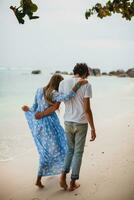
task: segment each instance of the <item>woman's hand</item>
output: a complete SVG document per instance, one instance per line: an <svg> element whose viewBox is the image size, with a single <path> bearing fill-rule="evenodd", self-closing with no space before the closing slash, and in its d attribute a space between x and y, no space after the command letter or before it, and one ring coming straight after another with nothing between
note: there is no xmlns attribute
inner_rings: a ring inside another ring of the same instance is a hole
<svg viewBox="0 0 134 200"><path fill-rule="evenodd" d="M28 112L29 111L29 107L25 105L21 107L24 112Z"/></svg>
<svg viewBox="0 0 134 200"><path fill-rule="evenodd" d="M87 84L88 82L88 81L84 79L80 79L75 85L72 89L74 92L78 92L76 91L83 85Z"/></svg>
<svg viewBox="0 0 134 200"><path fill-rule="evenodd" d="M44 117L49 115L54 112L58 109L59 109L60 103L58 102L59 103L55 103L49 107L45 110L41 112L36 112L35 115L35 119L40 119Z"/></svg>
<svg viewBox="0 0 134 200"><path fill-rule="evenodd" d="M44 116L43 112L39 112L35 113L35 119L39 120L40 119L44 117Z"/></svg>

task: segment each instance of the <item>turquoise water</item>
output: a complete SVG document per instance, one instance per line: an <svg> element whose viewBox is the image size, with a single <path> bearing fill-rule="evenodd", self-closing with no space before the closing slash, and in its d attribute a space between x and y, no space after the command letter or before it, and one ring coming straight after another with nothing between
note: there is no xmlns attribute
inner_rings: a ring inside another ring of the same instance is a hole
<svg viewBox="0 0 134 200"><path fill-rule="evenodd" d="M0 115L0 119L11 117L13 111L16 112L17 112L21 105L25 103L32 103L32 102L34 95L35 92L37 88L42 86L46 84L51 74L46 74L44 71L42 74L38 75L33 75L32 76L31 71L17 70L1 70L0 73L0 111L1 109Z"/></svg>
<svg viewBox="0 0 134 200"><path fill-rule="evenodd" d="M0 161L6 161L12 159L17 156L26 152L31 149L32 145L33 145L31 136L27 125L25 120L23 111L21 110L21 106L25 104L31 105L34 99L34 94L37 88L42 86L46 84L48 81L50 76L51 76L50 72L49 74L44 71L42 74L38 75L32 75L30 70L0 70Z"/></svg>
<svg viewBox="0 0 134 200"><path fill-rule="evenodd" d="M13 158L20 155L20 151L24 153L34 147L33 145L30 133L24 117L24 114L21 109L21 106L25 104L31 105L33 101L35 92L37 88L44 86L48 81L51 76L51 72L45 71L38 75L32 75L30 70L0 70L0 161L5 161ZM93 91L93 97L91 103L95 121L99 124L103 124L105 122L109 123L114 117L118 118L124 115L130 116L128 115L134 114L134 79L130 78L122 78L102 76L103 77L92 77L88 80L91 82ZM66 79L69 76L65 76Z"/></svg>
<svg viewBox="0 0 134 200"><path fill-rule="evenodd" d="M17 112L21 105L26 103L31 104L33 100L34 96L34 94L37 88L46 85L46 84L51 76L51 73L46 72L42 72L42 74L38 75L32 75L30 69L29 71L19 70L0 70L0 119L11 117L13 111ZM94 101L99 98L103 98L105 94L106 99L107 98L112 98L113 102L120 93L120 98L127 98L129 99L133 97L134 93L134 79L130 78L124 78L110 77L104 76L102 77L91 77L89 81L91 82L93 90L93 93Z"/></svg>

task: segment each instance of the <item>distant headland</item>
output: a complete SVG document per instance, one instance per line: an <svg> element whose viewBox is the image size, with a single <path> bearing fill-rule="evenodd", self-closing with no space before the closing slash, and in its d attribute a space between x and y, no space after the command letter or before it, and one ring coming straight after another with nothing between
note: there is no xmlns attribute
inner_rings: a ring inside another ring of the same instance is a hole
<svg viewBox="0 0 134 200"><path fill-rule="evenodd" d="M126 71L121 69L115 71L111 71L107 73L108 72L100 72L102 71L98 68L89 68L90 74L92 76L105 76L103 75L107 76L111 76L124 77L133 77L134 79L134 68L131 68ZM66 71L61 72L63 71L56 71L55 73L65 74L66 75L70 75L74 74L72 73L73 72L69 73Z"/></svg>
<svg viewBox="0 0 134 200"><path fill-rule="evenodd" d="M120 69L119 69L115 71L105 72L100 72L102 71L98 68L89 68L90 74L92 76L110 76L125 77L129 77L134 78L134 68L131 68L125 71L126 70ZM73 74L71 71L70 73L66 71L58 71L58 70L53 73L57 73L65 75L73 75ZM41 72L41 70L34 70L30 73L35 74L40 74Z"/></svg>

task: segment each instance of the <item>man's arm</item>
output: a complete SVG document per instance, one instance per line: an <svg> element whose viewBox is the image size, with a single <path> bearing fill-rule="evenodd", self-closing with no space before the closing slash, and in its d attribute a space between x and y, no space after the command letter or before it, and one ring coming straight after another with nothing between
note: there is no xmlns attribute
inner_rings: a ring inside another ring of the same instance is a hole
<svg viewBox="0 0 134 200"><path fill-rule="evenodd" d="M86 116L91 128L91 140L89 141L94 141L96 137L95 126L94 124L92 112L90 104L90 98L88 97L89 98L84 98L84 108Z"/></svg>
<svg viewBox="0 0 134 200"><path fill-rule="evenodd" d="M51 113L55 111L59 108L60 104L59 101L58 103L54 103L52 106L48 107L45 111L41 112L37 112L35 115L36 120L37 119L41 119L41 118L51 114Z"/></svg>

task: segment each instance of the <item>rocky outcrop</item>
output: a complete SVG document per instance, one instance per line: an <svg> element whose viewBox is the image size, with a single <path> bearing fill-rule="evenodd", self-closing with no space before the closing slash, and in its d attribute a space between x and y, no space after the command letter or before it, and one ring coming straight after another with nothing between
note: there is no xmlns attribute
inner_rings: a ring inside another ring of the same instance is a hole
<svg viewBox="0 0 134 200"><path fill-rule="evenodd" d="M109 73L105 72L102 72L101 74L101 70L98 68L93 68L89 67L89 71L91 76L97 76L106 75L110 76L125 77L134 77L134 68L129 69L126 71L125 71L121 69L119 69L115 71L110 71ZM61 72L63 71L57 71L54 73L58 73L66 75L73 75L73 73L71 72L69 73L66 71Z"/></svg>
<svg viewBox="0 0 134 200"><path fill-rule="evenodd" d="M90 75L93 76L91 75L96 76L100 76L101 74L101 70L98 68L89 68Z"/></svg>
<svg viewBox="0 0 134 200"><path fill-rule="evenodd" d="M122 73L117 76L119 77L127 77L127 74L126 73Z"/></svg>
<svg viewBox="0 0 134 200"><path fill-rule="evenodd" d="M54 72L60 74L63 72L57 70L57 71Z"/></svg>
<svg viewBox="0 0 134 200"><path fill-rule="evenodd" d="M94 76L100 76L101 74L101 72L99 68L95 68L94 70L93 68L93 72Z"/></svg>
<svg viewBox="0 0 134 200"><path fill-rule="evenodd" d="M102 72L102 75L109 75L105 72Z"/></svg>
<svg viewBox="0 0 134 200"><path fill-rule="evenodd" d="M116 74L116 72L114 71L110 71L109 74L111 76L115 76Z"/></svg>
<svg viewBox="0 0 134 200"><path fill-rule="evenodd" d="M123 77L127 77L127 73L123 70L116 70L118 71L113 71L109 72L109 75L111 76L115 75L113 76Z"/></svg>
<svg viewBox="0 0 134 200"><path fill-rule="evenodd" d="M70 74L66 71L61 72L63 71L57 71L59 70L55 71L55 73L66 75L68 75Z"/></svg>
<svg viewBox="0 0 134 200"><path fill-rule="evenodd" d="M134 68L132 68L126 71L128 77L134 77Z"/></svg>
<svg viewBox="0 0 134 200"><path fill-rule="evenodd" d="M117 70L116 72L116 76L121 77L127 77L127 73L123 70Z"/></svg>
<svg viewBox="0 0 134 200"><path fill-rule="evenodd" d="M41 72L41 70L34 70L30 73L35 74L40 74Z"/></svg>

